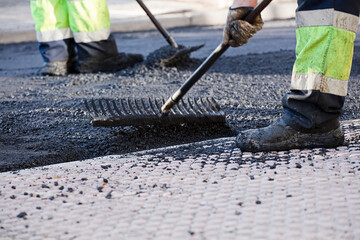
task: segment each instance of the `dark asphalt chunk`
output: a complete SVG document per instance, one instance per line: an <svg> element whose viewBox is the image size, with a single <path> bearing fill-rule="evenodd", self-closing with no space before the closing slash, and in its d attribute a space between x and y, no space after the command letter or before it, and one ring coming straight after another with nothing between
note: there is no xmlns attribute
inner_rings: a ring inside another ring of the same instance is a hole
<svg viewBox="0 0 360 240"><path fill-rule="evenodd" d="M21 212L17 215L18 218L22 218L25 219L27 215L27 213L25 212Z"/></svg>
<svg viewBox="0 0 360 240"><path fill-rule="evenodd" d="M109 191L105 198L107 199L111 199L112 197L112 192L114 191L110 191L110 193Z"/></svg>
<svg viewBox="0 0 360 240"><path fill-rule="evenodd" d="M155 68L164 67L172 67L185 68L191 66L192 63L198 62L198 59L194 59L190 58L191 52L197 50L197 48L201 48L203 46L194 47L193 51L192 48L188 48L180 44L178 48L176 48L168 45L160 48L150 53L147 57L145 61L145 64L150 67L157 67Z"/></svg>
<svg viewBox="0 0 360 240"><path fill-rule="evenodd" d="M111 165L101 165L102 170L103 169L106 169L111 168Z"/></svg>

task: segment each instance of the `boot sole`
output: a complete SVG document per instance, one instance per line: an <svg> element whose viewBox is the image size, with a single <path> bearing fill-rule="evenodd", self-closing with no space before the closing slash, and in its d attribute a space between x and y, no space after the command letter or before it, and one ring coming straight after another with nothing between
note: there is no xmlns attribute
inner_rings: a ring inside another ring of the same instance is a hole
<svg viewBox="0 0 360 240"><path fill-rule="evenodd" d="M265 143L257 144L251 143L246 146L237 140L238 147L244 152L274 151L283 151L292 149L315 148L334 148L343 145L344 141L344 133L341 127L338 128L325 133L319 133L315 134L307 133L301 133L297 134L290 138L285 141L274 143Z"/></svg>

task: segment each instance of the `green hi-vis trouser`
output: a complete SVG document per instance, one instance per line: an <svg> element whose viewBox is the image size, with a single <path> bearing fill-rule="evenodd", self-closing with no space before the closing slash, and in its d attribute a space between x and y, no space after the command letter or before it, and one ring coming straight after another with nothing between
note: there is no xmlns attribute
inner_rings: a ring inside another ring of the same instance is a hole
<svg viewBox="0 0 360 240"><path fill-rule="evenodd" d="M342 108L347 94L348 84L352 63L354 42L359 23L360 0L298 0L298 8L296 14L296 20L297 26L296 35L297 39L296 54L296 59L293 69L290 92L286 94L283 99L284 112L283 119L290 125L301 130L314 130L325 125L338 124L338 119L342 112Z"/></svg>
<svg viewBox="0 0 360 240"><path fill-rule="evenodd" d="M93 58L102 58L114 55L117 51L116 44L110 32L110 19L106 0L31 0L31 10L33 18L35 22L35 27L39 44L39 49L45 62L66 61L78 55L78 58L83 60Z"/></svg>

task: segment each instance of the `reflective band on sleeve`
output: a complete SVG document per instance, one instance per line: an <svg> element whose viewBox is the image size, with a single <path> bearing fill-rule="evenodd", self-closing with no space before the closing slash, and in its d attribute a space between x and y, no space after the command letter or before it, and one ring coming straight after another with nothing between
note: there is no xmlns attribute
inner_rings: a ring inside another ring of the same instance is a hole
<svg viewBox="0 0 360 240"><path fill-rule="evenodd" d="M37 32L37 40L40 42L46 42L55 41L72 38L72 36L70 28L65 28L63 29L50 30L48 31Z"/></svg>
<svg viewBox="0 0 360 240"><path fill-rule="evenodd" d="M300 11L296 13L296 22L298 28L304 27L323 26L332 26L336 28L345 30L350 31L356 33L359 25L359 17L354 15L334 10L335 9L325 9L323 10Z"/></svg>
<svg viewBox="0 0 360 240"><path fill-rule="evenodd" d="M297 42L296 51L296 59L293 70L293 74L300 73L320 73L327 77L342 80L348 80L350 74L353 54L354 42L356 35L352 32L335 28L331 26L322 26L320 27L308 27L298 28L296 31Z"/></svg>
<svg viewBox="0 0 360 240"><path fill-rule="evenodd" d="M291 86L291 90L318 90L323 93L333 94L336 95L341 96L345 96L347 95L348 85L348 81L346 80L342 80L326 77L319 73L317 74L294 74L292 77Z"/></svg>
<svg viewBox="0 0 360 240"><path fill-rule="evenodd" d="M73 32L73 37L74 35L75 42L80 43L84 43L97 41L106 40L109 38L111 32L110 28L106 28L108 29L103 29L99 31L93 32Z"/></svg>

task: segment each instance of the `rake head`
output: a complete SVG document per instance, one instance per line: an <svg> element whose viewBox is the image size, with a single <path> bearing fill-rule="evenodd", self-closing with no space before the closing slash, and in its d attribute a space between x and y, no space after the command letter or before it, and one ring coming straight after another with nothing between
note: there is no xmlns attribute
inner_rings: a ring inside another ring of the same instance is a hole
<svg viewBox="0 0 360 240"><path fill-rule="evenodd" d="M165 101L164 99L141 98L141 99L130 98L124 99L97 99L85 100L85 105L92 119L93 126L98 127L129 126L139 126L154 125L158 124L163 125L176 125L184 123L195 123L199 124L220 123L225 123L225 115L213 98L191 98L180 100L178 104L174 106L168 115L164 117L161 113L161 108Z"/></svg>

